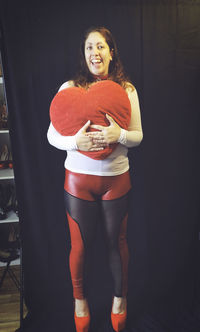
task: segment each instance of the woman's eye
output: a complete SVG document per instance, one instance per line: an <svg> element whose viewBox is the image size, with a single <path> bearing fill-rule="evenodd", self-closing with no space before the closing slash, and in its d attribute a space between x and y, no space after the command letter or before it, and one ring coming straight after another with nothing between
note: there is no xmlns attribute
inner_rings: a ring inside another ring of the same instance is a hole
<svg viewBox="0 0 200 332"><path fill-rule="evenodd" d="M101 49L104 47L101 45L99 45L98 48Z"/></svg>

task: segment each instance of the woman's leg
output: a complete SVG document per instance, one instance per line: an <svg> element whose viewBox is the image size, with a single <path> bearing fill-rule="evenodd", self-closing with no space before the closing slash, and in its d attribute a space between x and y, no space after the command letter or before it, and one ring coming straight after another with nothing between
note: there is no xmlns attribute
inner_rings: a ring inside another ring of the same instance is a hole
<svg viewBox="0 0 200 332"><path fill-rule="evenodd" d="M107 242L110 269L111 271L114 283L114 295L116 299L116 307L119 306L119 310L124 307L125 302L125 298L127 294L128 276L128 268L129 254L126 237L127 226L128 210L128 193L122 197L112 200L106 200L102 201L103 221L104 230ZM117 298L122 299L117 302Z"/></svg>
<svg viewBox="0 0 200 332"><path fill-rule="evenodd" d="M73 295L75 299L80 299L80 300L85 298L84 281L84 277L87 254L88 249L90 248L94 239L95 232L96 228L98 211L98 204L94 201L86 201L75 197L66 192L65 192L64 196L65 200L65 205L67 213L71 239L70 265L70 269L72 281L73 289Z"/></svg>

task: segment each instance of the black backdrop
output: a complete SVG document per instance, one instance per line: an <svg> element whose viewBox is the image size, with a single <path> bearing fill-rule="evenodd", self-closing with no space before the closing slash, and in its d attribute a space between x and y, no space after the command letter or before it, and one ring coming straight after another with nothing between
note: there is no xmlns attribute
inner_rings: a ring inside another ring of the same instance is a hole
<svg viewBox="0 0 200 332"><path fill-rule="evenodd" d="M63 189L65 153L55 149L48 144L46 137L49 121L49 105L59 86L74 75L77 68L79 43L83 30L93 25L104 25L112 31L117 41L122 61L139 94L144 132L144 139L140 147L132 149L129 154L130 158L133 190L128 232L129 247L131 256L129 286L129 313L128 326L130 331L178 331L179 317L182 312L190 311L198 301L199 249L198 233L199 185L199 143L198 138L199 114L200 30L200 0L130 1L126 0L100 1L74 1L70 4L66 1L22 1L2 0L0 9L1 29L1 44L8 102L10 126L23 245L23 251L25 283L25 300L30 313L25 321L23 331L73 331L73 316L72 293L68 263L68 255L70 246L68 230L63 203ZM89 278L89 297L93 320L91 331L109 331L109 315L111 303L111 283L106 264L106 252L99 232L91 259L94 265ZM148 315L153 314L156 324Z"/></svg>

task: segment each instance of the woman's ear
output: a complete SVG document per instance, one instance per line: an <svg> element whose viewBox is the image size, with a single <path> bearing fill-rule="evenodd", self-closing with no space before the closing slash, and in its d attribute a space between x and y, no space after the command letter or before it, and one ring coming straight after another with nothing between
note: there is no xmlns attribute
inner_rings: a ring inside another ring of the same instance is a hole
<svg viewBox="0 0 200 332"><path fill-rule="evenodd" d="M112 61L113 60L114 50L115 49L111 49L110 54L110 60Z"/></svg>

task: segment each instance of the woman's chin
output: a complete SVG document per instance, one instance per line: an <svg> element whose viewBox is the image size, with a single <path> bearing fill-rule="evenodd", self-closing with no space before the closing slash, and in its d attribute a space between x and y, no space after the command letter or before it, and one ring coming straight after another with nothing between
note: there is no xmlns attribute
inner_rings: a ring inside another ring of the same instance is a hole
<svg viewBox="0 0 200 332"><path fill-rule="evenodd" d="M106 73L99 71L91 71L92 75L102 77L102 76L106 76Z"/></svg>

